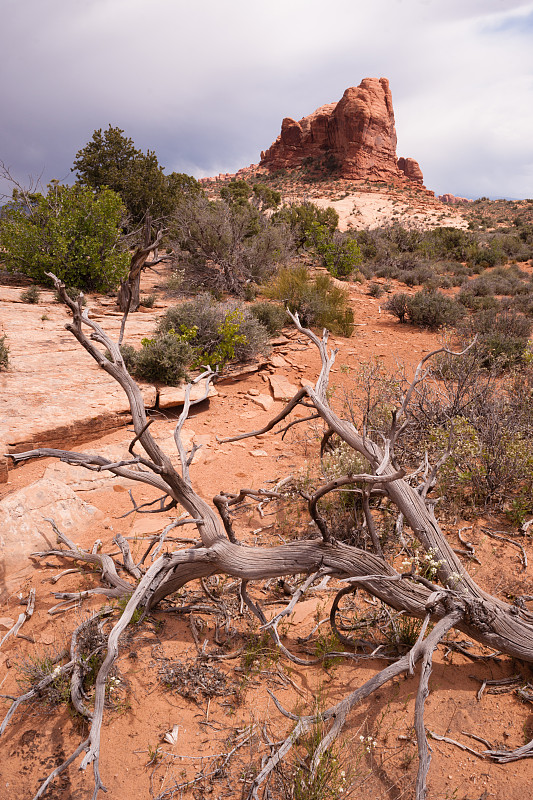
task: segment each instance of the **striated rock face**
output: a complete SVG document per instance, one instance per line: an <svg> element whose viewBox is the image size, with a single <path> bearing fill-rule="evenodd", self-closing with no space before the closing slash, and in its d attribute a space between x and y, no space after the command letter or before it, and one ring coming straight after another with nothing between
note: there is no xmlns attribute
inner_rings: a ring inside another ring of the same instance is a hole
<svg viewBox="0 0 533 800"><path fill-rule="evenodd" d="M270 171L312 165L337 174L349 179L387 180L405 176L418 183L423 183L422 172L414 159L401 159L406 169L399 167L396 154L396 134L392 98L387 79L365 78L358 87L348 88L339 102L322 106L312 114L298 121L288 117L283 120L280 136L266 152L262 152L260 166Z"/></svg>

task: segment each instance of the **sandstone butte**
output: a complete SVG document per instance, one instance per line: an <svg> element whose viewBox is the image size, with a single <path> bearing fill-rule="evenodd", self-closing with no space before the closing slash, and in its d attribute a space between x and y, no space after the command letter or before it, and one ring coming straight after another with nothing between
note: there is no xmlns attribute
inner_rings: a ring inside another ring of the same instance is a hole
<svg viewBox="0 0 533 800"><path fill-rule="evenodd" d="M347 88L340 102L323 105L314 112L298 121L288 117L283 120L280 135L267 151L261 153L260 167L272 171L302 167L313 164L336 172L343 178L360 180L387 181L406 178L419 185L423 185L423 174L417 162L411 158L396 158L397 141L391 91L387 78L365 78L358 87Z"/></svg>

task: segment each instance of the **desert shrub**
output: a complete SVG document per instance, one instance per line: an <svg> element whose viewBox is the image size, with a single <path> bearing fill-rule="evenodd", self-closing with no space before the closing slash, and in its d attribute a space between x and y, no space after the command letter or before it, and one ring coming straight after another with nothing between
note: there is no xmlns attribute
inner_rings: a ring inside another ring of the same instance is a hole
<svg viewBox="0 0 533 800"><path fill-rule="evenodd" d="M250 311L254 317L258 320L260 324L264 326L270 334L276 334L288 323L289 319L285 309L280 305L264 301L259 301L250 306Z"/></svg>
<svg viewBox="0 0 533 800"><path fill-rule="evenodd" d="M431 361L431 374L413 398L410 408L412 421L397 443L398 456L406 463L417 465L428 455L431 464L435 464L450 448L450 455L439 470L435 492L443 503L459 504L463 514L465 507L481 508L485 506L515 510L519 508L533 511L533 404L531 400L533 389L533 365L526 365L510 371L505 382L499 380L498 371L484 366L482 353L471 347L462 357L444 354Z"/></svg>
<svg viewBox="0 0 533 800"><path fill-rule="evenodd" d="M149 382L153 381L172 386L178 385L187 378L187 368L194 356L194 352L189 342L173 333L169 332L157 335L151 339L143 339L141 349L134 354L129 353L128 358L132 358L131 369L136 377Z"/></svg>
<svg viewBox="0 0 533 800"><path fill-rule="evenodd" d="M496 266L505 261L505 256L502 250L498 247L497 243L493 245L491 242L479 242L474 240L468 247L465 260L471 265L480 267L484 269Z"/></svg>
<svg viewBox="0 0 533 800"><path fill-rule="evenodd" d="M512 300L512 304L508 307L514 309L528 316L533 316L533 292L526 294L522 294L515 296Z"/></svg>
<svg viewBox="0 0 533 800"><path fill-rule="evenodd" d="M193 363L215 366L234 359L245 361L268 349L268 334L265 328L244 304L235 302L220 303L207 294L201 294L191 301L169 308L158 323L157 332L159 336L169 334L183 336L194 350Z"/></svg>
<svg viewBox="0 0 533 800"><path fill-rule="evenodd" d="M393 260L385 260L376 266L374 273L375 277L380 278L400 279L400 271L396 265Z"/></svg>
<svg viewBox="0 0 533 800"><path fill-rule="evenodd" d="M126 368L130 374L134 375L138 352L133 346L129 345L121 345L119 349ZM110 353L107 349L105 352L105 357L109 359L112 357Z"/></svg>
<svg viewBox="0 0 533 800"><path fill-rule="evenodd" d="M465 342L477 336L475 350L484 368L488 367L500 370L509 368L524 361L526 355L529 337L531 333L532 321L524 315L513 310L504 309L495 313L493 310L482 310L464 319L458 329L461 339Z"/></svg>
<svg viewBox="0 0 533 800"><path fill-rule="evenodd" d="M181 203L172 219L169 236L176 242L176 250L181 250L181 258L186 267L186 273L196 286L209 287L242 296L246 285L251 282L261 283L274 273L278 266L286 261L293 253L293 241L289 226L280 222L276 223L247 202L243 204L221 201L208 201L204 196L198 196Z"/></svg>
<svg viewBox="0 0 533 800"><path fill-rule="evenodd" d="M408 301L408 318L414 324L426 328L434 330L447 325L452 325L458 321L464 314L464 306L454 300L439 292L423 290L410 297Z"/></svg>
<svg viewBox="0 0 533 800"><path fill-rule="evenodd" d="M384 290L381 284L375 282L371 282L368 287L368 294L375 298L380 298L384 294Z"/></svg>
<svg viewBox="0 0 533 800"><path fill-rule="evenodd" d="M280 270L274 282L266 291L267 296L280 301L290 310L299 314L301 322L306 326L314 326L323 327L344 336L350 336L353 331L353 312L349 305L349 295L347 291L339 287L335 286L329 275L318 275L313 280L305 266L301 265L294 268L287 268Z"/></svg>
<svg viewBox="0 0 533 800"><path fill-rule="evenodd" d="M451 227L440 227L421 233L421 249L428 257L449 259L456 261L465 261L466 251L472 237L463 230Z"/></svg>
<svg viewBox="0 0 533 800"><path fill-rule="evenodd" d="M420 255L411 251L405 251L407 252L402 252L397 255L394 260L396 265L400 271L400 276L403 272L407 273L421 268L422 267L429 267L429 262L425 259L420 257Z"/></svg>
<svg viewBox="0 0 533 800"><path fill-rule="evenodd" d="M491 295L485 296L478 296L473 294L468 291L468 285L462 289L457 298L460 303L470 310L477 311L485 309L498 308L499 306L499 300Z"/></svg>
<svg viewBox="0 0 533 800"><path fill-rule="evenodd" d="M6 335L0 337L0 371L7 370L9 362L9 348L6 342Z"/></svg>
<svg viewBox="0 0 533 800"><path fill-rule="evenodd" d="M53 272L68 285L75 285L87 290L105 291L114 288L127 273L130 260L129 254L122 249L121 240L124 209L120 197L109 189L103 189L97 194L91 189L78 186L70 187L53 182L49 185L47 194L15 195L14 199L4 207L0 224L0 245L4 250L3 259L8 270L21 272L40 283L51 283L46 273Z"/></svg>
<svg viewBox="0 0 533 800"><path fill-rule="evenodd" d="M323 266L335 277L340 278L346 278L350 276L360 264L362 260L361 252L356 241L338 232L331 235L328 229L324 226L318 226L315 230L315 249L321 258Z"/></svg>
<svg viewBox="0 0 533 800"><path fill-rule="evenodd" d="M364 261L375 260L378 256L380 251L379 240L376 236L373 231L367 230L362 230L358 231L352 231L351 235L358 244Z"/></svg>
<svg viewBox="0 0 533 800"><path fill-rule="evenodd" d="M20 297L21 301L25 303L32 304L39 304L40 292L38 287L34 284L25 290L21 292Z"/></svg>
<svg viewBox="0 0 533 800"><path fill-rule="evenodd" d="M495 295L512 296L521 293L527 293L528 289L528 284L523 281L521 271L517 269L497 267L489 271L482 272L480 276L471 280L465 285L465 289L470 293L478 296Z"/></svg>
<svg viewBox="0 0 533 800"><path fill-rule="evenodd" d="M484 397L484 404L474 403L467 408L466 414L454 417L446 424L433 427L429 434L427 448L430 453L445 452L450 442L450 425L452 430L451 452L440 473L439 488L448 498L475 507L485 507L493 504L511 513L521 509L523 513L530 513L533 509L532 491L533 485L532 426L530 397L525 397L524 392L516 394L514 398L505 393L494 392Z"/></svg>
<svg viewBox="0 0 533 800"><path fill-rule="evenodd" d="M464 291L473 296L480 297L494 294L490 281L486 277L480 276L471 280L470 280L464 288Z"/></svg>
<svg viewBox="0 0 533 800"><path fill-rule="evenodd" d="M461 285L464 279L460 279L458 284L452 276L446 275L437 275L425 282L426 288L435 288L448 289L454 286Z"/></svg>
<svg viewBox="0 0 533 800"><path fill-rule="evenodd" d="M256 299L259 287L256 283L252 281L248 281L243 288L243 300L250 302Z"/></svg>
<svg viewBox="0 0 533 800"><path fill-rule="evenodd" d="M409 295L405 293L396 293L389 298L384 305L384 308L397 317L400 323L404 323L408 314L409 302Z"/></svg>
<svg viewBox="0 0 533 800"><path fill-rule="evenodd" d="M156 298L155 294L150 294L152 295L145 296L140 298L140 305L141 305L147 308L152 308L154 305Z"/></svg>
<svg viewBox="0 0 533 800"><path fill-rule="evenodd" d="M426 265L419 265L417 268L403 272L399 275L399 279L408 286L412 287L412 286L425 284L431 280L435 281L437 279L437 275L434 269Z"/></svg>
<svg viewBox="0 0 533 800"><path fill-rule="evenodd" d="M337 212L331 207L323 209L310 202L305 202L300 205L285 206L273 215L272 219L273 223L286 223L290 228L297 247L302 248L316 245L316 236L325 232L331 236L337 228L339 219Z"/></svg>

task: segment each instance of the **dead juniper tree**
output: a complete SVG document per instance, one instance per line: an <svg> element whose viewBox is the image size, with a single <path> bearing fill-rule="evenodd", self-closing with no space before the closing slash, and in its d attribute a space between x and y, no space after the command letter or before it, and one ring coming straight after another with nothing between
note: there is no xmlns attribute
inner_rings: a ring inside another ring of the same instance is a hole
<svg viewBox="0 0 533 800"><path fill-rule="evenodd" d="M181 431L190 407L188 393L174 435L182 469L177 471L151 434L140 391L126 370L119 348L76 302L69 298L62 283L55 278L56 288L73 315L66 327L98 364L122 386L129 399L135 434L129 448L130 458L113 463L105 458L83 453L44 448L10 456L17 463L40 457L55 457L71 464L108 472L153 486L161 492L161 508L181 507L190 515L184 521L195 526L199 539L194 546L161 553L149 567L134 563L126 541L117 540L123 556L122 564L104 553L83 551L59 533L64 548L50 551L75 561L86 561L99 566L104 587L92 590L113 597L130 596L124 610L107 637L106 656L96 678L94 711L88 711L80 697L77 641L81 630L74 631L69 662L58 669L71 677L71 695L77 709L89 720L89 735L70 756L49 775L33 798L38 800L56 776L83 753L80 769L93 765L94 779L93 800L105 789L99 770L100 741L107 679L119 652L119 638L138 608L146 612L190 581L221 573L241 579L241 597L287 655L302 664L282 646L276 629L283 612L268 620L246 589L250 581L307 573L306 586L324 574L344 581L349 588L359 587L402 614L423 620L418 638L407 654L388 665L338 703L318 715L327 730L315 752L311 770L316 769L322 755L339 734L351 709L400 673L412 674L421 662L414 720L420 758L415 792L418 800L425 798L430 756L424 721L424 709L434 650L453 627L480 643L528 663L533 662L533 615L522 604L510 605L486 593L473 580L443 536L427 494L435 475L435 468L418 488L410 484L396 458L395 445L407 422L410 402L425 376L429 354L420 363L411 382L392 418L388 434L375 441L364 427L342 418L329 406L326 390L336 352L327 352L327 333L320 339L293 317L296 326L319 350L323 365L316 385L303 387L263 429L222 440L233 441L289 426L288 417L300 406L312 409L311 417L319 417L326 426L326 440L334 434L368 463L366 473L341 475L307 497L309 513L320 535L272 547L252 547L236 541L228 509L235 499L246 495L261 496L261 490L243 489L236 495L219 495L214 501L220 515L193 489L189 472L192 455L182 446ZM342 486L360 487L367 499L378 493L392 502L422 549L439 563L434 582L412 572L400 574L379 551L369 552L339 541L320 512L318 500ZM279 710L295 722L292 732L274 752L249 787L248 798L258 798L262 786L299 737L317 720L317 715L297 716L278 705ZM502 763L532 756L532 742L512 751L486 749L482 756ZM28 695L16 699L0 728L1 735L19 705ZM342 588L333 602L334 608L348 589ZM302 593L298 591L288 605L292 609Z"/></svg>

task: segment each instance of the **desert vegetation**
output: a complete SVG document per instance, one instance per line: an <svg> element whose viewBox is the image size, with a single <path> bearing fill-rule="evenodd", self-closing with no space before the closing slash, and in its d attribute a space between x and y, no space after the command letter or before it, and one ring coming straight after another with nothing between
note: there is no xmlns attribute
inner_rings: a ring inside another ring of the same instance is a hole
<svg viewBox="0 0 533 800"><path fill-rule="evenodd" d="M91 567L83 591L55 593L59 605L103 594L107 604L75 626L67 649L30 658L21 665L21 694L13 697L0 729L5 734L23 703L66 704L80 723L80 744L44 777L33 798L47 796L70 763L94 768L93 799L105 790L106 775L101 771L102 727L106 714L128 707L117 660L145 625L155 627L167 613L187 616L198 653L193 663L158 659L158 684L192 702L226 696L232 714L253 681L273 672L290 686L292 668L342 669L353 688L340 699L318 696L313 706L284 707L276 696L272 701L290 729L274 742L267 731L239 730L200 777L182 777L153 797L161 800L204 789L227 770L232 758L255 741L257 758L242 773L242 797L286 800L348 796L373 769L379 729L361 729L356 747L343 745L343 732L357 706L399 676L417 674L416 707L409 741L417 768L414 791L417 800L426 798L432 748L425 714L434 654L440 645L485 664L499 658L516 664L515 690L523 702L531 703L532 618L526 582L493 594L477 584L471 566L477 558L473 544L459 534L459 551L444 534L438 520L492 518L506 530L486 533L514 547L525 572L533 511L533 379L530 337L533 320L533 287L528 264L533 254L531 217L518 212L497 226L474 222L467 231L449 228L421 231L400 227L339 233L335 211L304 202L282 207L276 181L230 181L211 199L187 176L165 176L153 153L142 154L118 129L100 130L76 157L77 183L73 188L53 183L44 193L16 190L0 221L4 266L35 281L19 298L27 304L39 302L39 285L53 285L71 317L66 329L128 396L134 428L127 457L117 462L102 455L44 447L9 455L16 465L45 457L126 478L157 490L159 496L144 507L130 494L136 514L178 509L177 521L153 535L140 555L118 534L111 545L82 548L50 520L58 544L37 557ZM306 382L271 420L253 432L226 431L220 444L305 429L308 468L264 486L225 487L208 503L190 478L196 444L188 450L184 436L193 385L205 381L205 395L229 363L269 353L268 339L288 324L320 353L321 369L317 383ZM363 282L361 290L403 325L441 332L443 345L422 358L413 375L387 371L379 361L360 362L341 401L330 384L337 351L328 349L328 332L350 338L355 328L349 281ZM155 438L135 378L167 386L190 381L175 430L173 459ZM140 306L154 306L156 296L140 297L140 274L161 264L172 270L166 289L176 300L135 348L126 339L128 316ZM86 312L80 290L106 291L116 296L123 318L117 342ZM289 615L315 590L325 598L310 636L288 638ZM278 538L242 540L237 522L249 507L268 508ZM488 762L503 764L531 757L531 735L517 748L492 741L468 752ZM156 774L169 756L159 745L148 747L147 766ZM371 662L375 671L355 689L354 665ZM214 638L201 640L203 614L217 618ZM0 337L0 371L9 367L7 337ZM175 542L172 530L191 525L192 539ZM33 612L31 595L17 631ZM175 745L179 733L172 728L163 741ZM238 661L234 674L225 669L226 658ZM488 214L483 201L472 214Z"/></svg>
<svg viewBox="0 0 533 800"><path fill-rule="evenodd" d="M292 729L283 741L273 745L260 770L245 779L244 797L258 798L266 786L285 786L289 779L281 767L293 748L302 754L292 782L302 797L325 782L320 798L347 787L346 770L339 768L339 751L331 750L354 707L397 676L411 673L421 663L414 723L419 761L415 792L417 799L427 797L426 782L431 760L424 715L434 651L443 640L453 649L453 630L525 664L531 663L531 615L521 596L508 602L486 592L477 584L442 533L435 512L435 493L442 490L451 501L469 504L473 510L514 497L513 513L530 514L531 379L529 372L516 374L516 384L505 393L473 344L454 354L446 347L423 358L411 379L385 373L377 364L359 372L353 396L346 398L344 411L335 410L328 398L329 377L336 355L327 348L327 333L320 339L293 314L295 327L320 351L322 367L316 386L304 385L270 422L256 431L226 437L226 441L260 435L277 428L281 433L309 418L290 417L303 404L323 426L319 468L303 482L288 482L271 490L252 487L218 495L213 501L219 515L195 492L190 475L190 454L184 446L181 434L191 406L187 397L174 434L181 468L176 469L151 434L139 391L129 375L119 348L65 291L64 284L54 277L56 288L73 316L67 328L100 366L116 379L130 399L135 434L130 446L131 460L114 463L102 456L43 448L10 456L18 463L47 456L148 483L161 493L160 508L179 506L190 515L177 523L195 525L198 538L192 547L164 547L168 529L154 538L140 563L134 563L127 541L116 538L122 561L104 552L82 550L53 523L59 545L39 555L92 565L102 576L102 586L89 589L119 600L119 608L89 619L75 629L69 654L31 671L28 690L15 699L0 728L3 734L21 704L49 691L53 702L69 697L77 713L87 721L88 733L77 749L49 774L34 797L40 797L67 765L82 756L81 767L94 766L94 797L106 789L100 767L102 721L109 701L121 680L113 672L126 628L195 580L205 581L218 574L238 580L227 594L206 589L207 597L221 607L239 597L261 624L261 635L252 637L243 658L246 672L261 658L281 658L298 665L346 660L344 668L379 649L386 666L336 703L294 713L275 701L280 714L292 721ZM313 532L278 545L252 546L237 539L232 515L244 499L275 503L289 498L309 515ZM282 621L314 582L327 579L335 590L330 612L331 636L318 638L313 658L292 652L283 641ZM186 686L188 691L229 691L224 675L208 664L221 653L203 648L201 661L183 685L181 664L161 666L164 681L172 687ZM304 579L284 608L269 618L254 586L273 578L289 580L300 574ZM345 603L359 590L379 602L379 607L401 613L389 627L375 612L366 617ZM501 764L529 757L531 742L512 750L488 746L476 755ZM161 336L176 328L180 319L169 313L161 327ZM362 733L362 748L374 749L374 737ZM88 707L85 698L90 684L94 686L94 706ZM154 768L163 756L156 747L149 756ZM111 614L112 629L104 634L104 616ZM99 656L87 665L87 654L96 650ZM155 546L151 566L143 562ZM62 601L73 599L66 593L57 594ZM173 793L185 788L176 783ZM528 691L524 675L522 691Z"/></svg>

